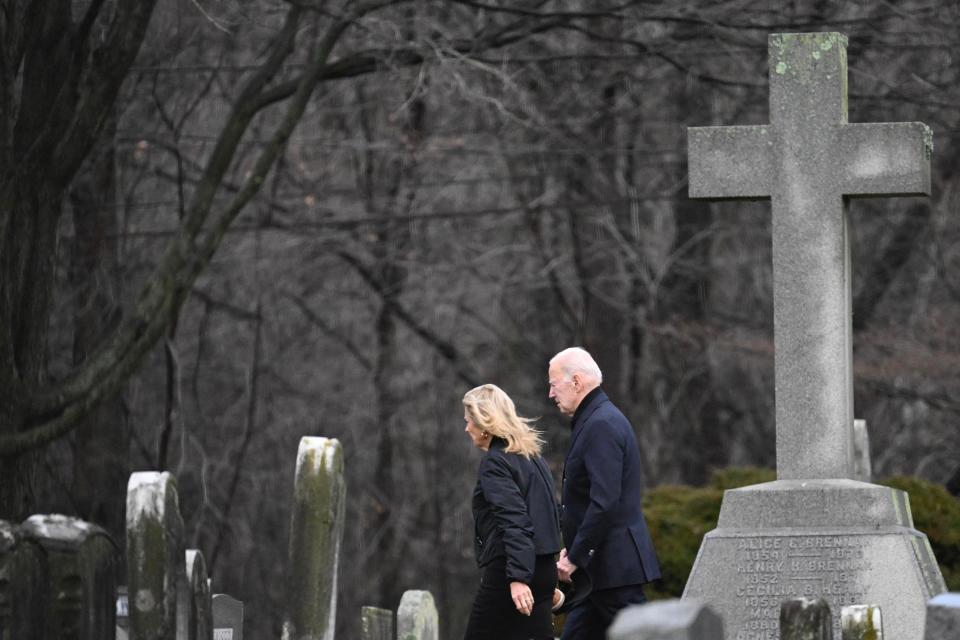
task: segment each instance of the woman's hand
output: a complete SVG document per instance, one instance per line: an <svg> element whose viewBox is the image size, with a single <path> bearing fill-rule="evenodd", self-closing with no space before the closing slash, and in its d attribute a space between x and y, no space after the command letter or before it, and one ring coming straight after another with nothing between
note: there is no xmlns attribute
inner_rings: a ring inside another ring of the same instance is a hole
<svg viewBox="0 0 960 640"><path fill-rule="evenodd" d="M510 582L511 597L518 611L524 615L528 616L532 614L534 603L532 592L527 584L517 581Z"/></svg>

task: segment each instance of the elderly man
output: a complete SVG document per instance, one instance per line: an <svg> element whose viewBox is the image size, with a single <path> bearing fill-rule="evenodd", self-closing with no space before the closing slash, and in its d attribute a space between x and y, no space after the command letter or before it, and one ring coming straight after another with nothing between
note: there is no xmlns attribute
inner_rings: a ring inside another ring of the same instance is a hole
<svg viewBox="0 0 960 640"><path fill-rule="evenodd" d="M572 436L564 467L562 490L561 525L565 547L557 564L560 581L571 581L575 572L584 571L593 587L589 595L571 608L564 624L562 640L601 640L617 612L628 605L646 602L642 584L660 578L660 570L641 507L641 467L638 447L632 425L600 388L602 374L594 359L582 348L567 348L549 362L549 395L563 414L572 417Z"/></svg>

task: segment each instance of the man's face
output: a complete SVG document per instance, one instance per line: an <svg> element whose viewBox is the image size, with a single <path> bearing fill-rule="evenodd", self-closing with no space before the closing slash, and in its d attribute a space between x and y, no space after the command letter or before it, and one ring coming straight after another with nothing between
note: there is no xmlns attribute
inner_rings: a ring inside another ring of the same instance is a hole
<svg viewBox="0 0 960 640"><path fill-rule="evenodd" d="M548 370L549 388L549 398L553 400L563 415L569 416L573 415L579 403L580 398L574 380L565 376L561 368L555 364L550 366Z"/></svg>

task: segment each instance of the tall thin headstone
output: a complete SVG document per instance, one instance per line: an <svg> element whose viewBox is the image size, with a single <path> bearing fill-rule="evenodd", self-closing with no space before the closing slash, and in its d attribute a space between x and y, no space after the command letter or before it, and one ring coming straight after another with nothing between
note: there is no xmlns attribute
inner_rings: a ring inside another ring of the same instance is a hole
<svg viewBox="0 0 960 640"><path fill-rule="evenodd" d="M393 627L394 616L392 611L374 607L365 606L361 608L361 640L394 640Z"/></svg>
<svg viewBox="0 0 960 640"><path fill-rule="evenodd" d="M44 639L57 640L68 638L75 640L96 640L112 636L116 629L115 605L117 564L120 550L103 528L75 518L59 515L34 515L27 519L21 527L24 536L33 540L43 547L47 555L49 588L44 617Z"/></svg>
<svg viewBox="0 0 960 640"><path fill-rule="evenodd" d="M777 481L725 492L717 528L706 535L683 595L707 602L724 617L726 640L744 637L762 640L777 639L779 602L790 597L823 597L833 610L833 635L840 636L840 608L846 604L878 603L883 609L887 634L900 640L918 640L926 599L946 588L926 537L914 529L906 493L857 481L854 467L848 199L853 196L928 194L930 185L931 132L921 123L851 124L847 122L846 37L839 33L770 34L769 39L770 125L690 128L688 141L690 197L714 199L769 198L772 203Z"/></svg>
<svg viewBox="0 0 960 640"><path fill-rule="evenodd" d="M642 605L634 605L620 611L607 631L607 640L723 640L723 626L722 619L706 605L700 602L688 599L655 601Z"/></svg>
<svg viewBox="0 0 960 640"><path fill-rule="evenodd" d="M214 594L212 598L213 640L243 640L243 603L227 594Z"/></svg>
<svg viewBox="0 0 960 640"><path fill-rule="evenodd" d="M960 592L941 593L927 602L927 611L925 626L924 640L940 640L960 638Z"/></svg>
<svg viewBox="0 0 960 640"><path fill-rule="evenodd" d="M402 595L397 614L397 638L401 640L438 640L438 615L434 600L429 591L417 590L408 590Z"/></svg>
<svg viewBox="0 0 960 640"><path fill-rule="evenodd" d="M294 483L294 497L292 509L288 562L289 590L286 615L283 627L283 640L333 640L335 623L338 562L344 524L345 488L343 453L338 440L318 437L302 437L299 448Z"/></svg>
<svg viewBox="0 0 960 640"><path fill-rule="evenodd" d="M131 475L128 483L126 523L127 545L129 631L130 640L175 640L178 620L177 613L178 594L186 583L183 536L184 527L180 511L175 479L167 472L138 472Z"/></svg>
<svg viewBox="0 0 960 640"><path fill-rule="evenodd" d="M212 627L211 596L204 555L198 550L189 548L186 552L186 570L187 596L185 606L187 612L185 633L181 634L180 640L212 640Z"/></svg>
<svg viewBox="0 0 960 640"><path fill-rule="evenodd" d="M48 577L47 557L41 545L23 536L20 528L0 519L0 639L29 638L44 626L45 606L50 593Z"/></svg>

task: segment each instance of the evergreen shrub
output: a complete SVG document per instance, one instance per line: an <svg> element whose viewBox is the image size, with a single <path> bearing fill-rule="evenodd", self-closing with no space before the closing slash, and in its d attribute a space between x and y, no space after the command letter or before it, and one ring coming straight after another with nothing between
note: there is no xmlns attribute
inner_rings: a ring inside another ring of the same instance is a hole
<svg viewBox="0 0 960 640"><path fill-rule="evenodd" d="M680 597L705 533L715 528L724 490L775 480L775 471L761 468L725 468L713 473L708 486L664 485L647 491L644 497L644 510L661 566L663 578L647 587L648 597L652 599ZM941 485L906 476L896 476L877 483L906 491L909 495L915 527L927 535L949 590L960 591L960 502L946 491Z"/></svg>

